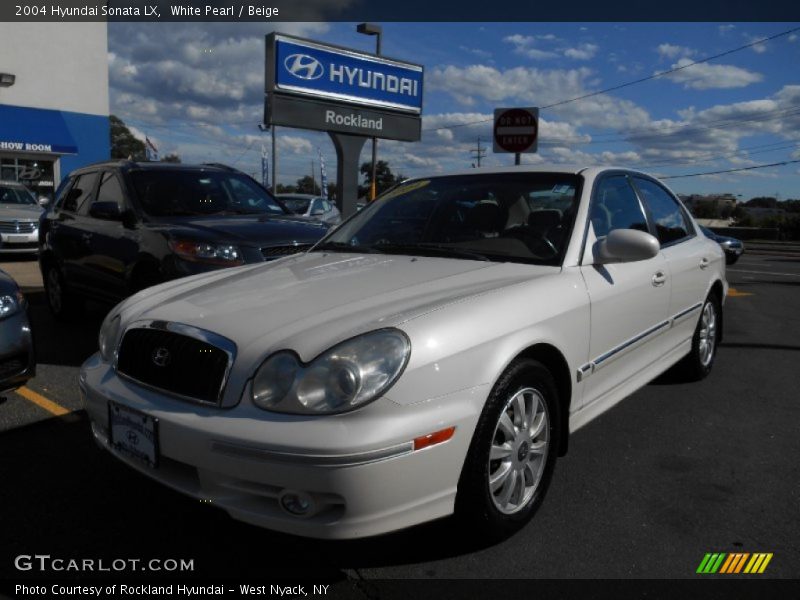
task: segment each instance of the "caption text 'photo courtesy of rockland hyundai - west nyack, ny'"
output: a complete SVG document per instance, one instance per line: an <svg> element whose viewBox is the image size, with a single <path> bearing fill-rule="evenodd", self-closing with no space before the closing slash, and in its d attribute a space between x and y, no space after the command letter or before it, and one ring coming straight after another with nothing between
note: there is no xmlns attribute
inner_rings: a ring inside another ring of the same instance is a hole
<svg viewBox="0 0 800 600"><path fill-rule="evenodd" d="M0 595L6 597L307 596L337 598L649 597L784 598L800 594L800 482L796 354L800 330L800 10L775 3L746 7L660 7L515 4L452 7L370 6L356 0L276 2L58 1L0 6Z"/></svg>

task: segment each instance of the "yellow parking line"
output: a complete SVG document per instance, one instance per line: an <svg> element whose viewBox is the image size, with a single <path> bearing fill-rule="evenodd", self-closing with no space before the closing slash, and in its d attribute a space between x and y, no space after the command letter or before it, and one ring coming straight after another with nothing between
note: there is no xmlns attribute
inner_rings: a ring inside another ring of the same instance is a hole
<svg viewBox="0 0 800 600"><path fill-rule="evenodd" d="M755 295L753 293L745 292L741 292L735 288L729 287L728 294L726 294L730 297L743 297Z"/></svg>
<svg viewBox="0 0 800 600"><path fill-rule="evenodd" d="M56 416L62 416L72 412L29 388L23 386L17 389L16 393L20 395L26 399Z"/></svg>

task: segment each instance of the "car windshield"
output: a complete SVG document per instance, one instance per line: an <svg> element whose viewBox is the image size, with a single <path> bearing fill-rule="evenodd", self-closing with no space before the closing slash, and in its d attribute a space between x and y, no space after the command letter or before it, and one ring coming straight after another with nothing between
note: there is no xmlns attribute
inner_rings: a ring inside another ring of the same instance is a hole
<svg viewBox="0 0 800 600"><path fill-rule="evenodd" d="M237 173L200 170L164 170L149 169L131 172L131 177L143 210L150 216L201 216L239 214L254 214L283 215L287 212L268 192L246 176Z"/></svg>
<svg viewBox="0 0 800 600"><path fill-rule="evenodd" d="M383 194L317 245L314 250L351 251L414 255L443 256L462 259L521 262L539 264L560 265L573 228L582 179L576 175L549 173L503 173L449 176L407 181Z"/></svg>
<svg viewBox="0 0 800 600"><path fill-rule="evenodd" d="M0 204L9 205L36 205L37 203L35 197L27 189L22 186L16 186L0 184Z"/></svg>
<svg viewBox="0 0 800 600"><path fill-rule="evenodd" d="M290 196L280 196L279 198L290 211L297 214L305 214L309 207L311 200L307 198L294 197Z"/></svg>

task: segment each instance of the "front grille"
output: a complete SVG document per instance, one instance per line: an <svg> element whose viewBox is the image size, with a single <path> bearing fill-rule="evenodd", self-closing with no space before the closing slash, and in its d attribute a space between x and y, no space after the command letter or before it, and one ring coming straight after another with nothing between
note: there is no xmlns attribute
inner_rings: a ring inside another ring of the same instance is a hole
<svg viewBox="0 0 800 600"><path fill-rule="evenodd" d="M21 250L38 249L38 242L30 242L16 243L12 241L4 241L2 245L0 245L0 249L4 248L7 249L17 250Z"/></svg>
<svg viewBox="0 0 800 600"><path fill-rule="evenodd" d="M307 251L311 246L311 244L298 244L296 245L289 245L265 247L261 248L261 253L265 260L273 260L282 257Z"/></svg>
<svg viewBox="0 0 800 600"><path fill-rule="evenodd" d="M146 329L134 328L126 332L119 349L117 365L118 372L144 384L169 392L208 403L218 403L230 358L226 352L214 345L186 335L159 329Z"/></svg>
<svg viewBox="0 0 800 600"><path fill-rule="evenodd" d="M5 233L14 233L27 234L31 233L37 229L38 223L35 221L13 221L5 220L0 222L0 232Z"/></svg>

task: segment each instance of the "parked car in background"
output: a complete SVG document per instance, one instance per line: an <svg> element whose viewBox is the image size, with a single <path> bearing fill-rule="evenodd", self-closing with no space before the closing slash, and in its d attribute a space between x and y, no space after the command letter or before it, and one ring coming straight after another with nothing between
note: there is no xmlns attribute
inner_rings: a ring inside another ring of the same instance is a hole
<svg viewBox="0 0 800 600"><path fill-rule="evenodd" d="M39 235L41 272L50 309L56 317L68 317L77 311L86 297L115 303L135 292L160 282L217 269L272 260L306 250L327 232L325 224L294 216L264 188L248 175L220 165L189 165L169 163L141 163L119 161L95 164L73 172L42 220Z"/></svg>
<svg viewBox="0 0 800 600"><path fill-rule="evenodd" d="M9 181L0 181L0 253L30 253L34 254L39 251L38 242L38 234L39 218L44 210L35 196L22 184Z"/></svg>
<svg viewBox="0 0 800 600"><path fill-rule="evenodd" d="M341 216L340 212L334 203L325 198L313 195L303 194L278 194L277 196L289 210L296 214L315 218L330 225L338 225L341 221Z"/></svg>
<svg viewBox="0 0 800 600"><path fill-rule="evenodd" d="M0 270L0 395L22 386L35 375L36 363L32 335L27 313L28 304L17 284L6 272Z"/></svg>
<svg viewBox="0 0 800 600"><path fill-rule="evenodd" d="M670 190L649 175L620 169L524 166L464 172L403 182L351 217L306 253L274 263L201 276L152 288L120 304L104 319L99 338L100 351L82 365L79 383L96 441L118 459L166 485L214 504L240 520L293 534L327 538L353 538L379 534L457 513L472 534L498 540L525 525L544 499L558 456L566 453L569 435L675 364L688 379L700 379L711 371L721 333L722 310L727 290L722 249L699 233L696 223Z"/></svg>
<svg viewBox="0 0 800 600"><path fill-rule="evenodd" d="M703 226L699 226L705 236L719 243L725 254L726 264L731 265L736 263L744 251L744 245L742 241L732 237L722 236Z"/></svg>

